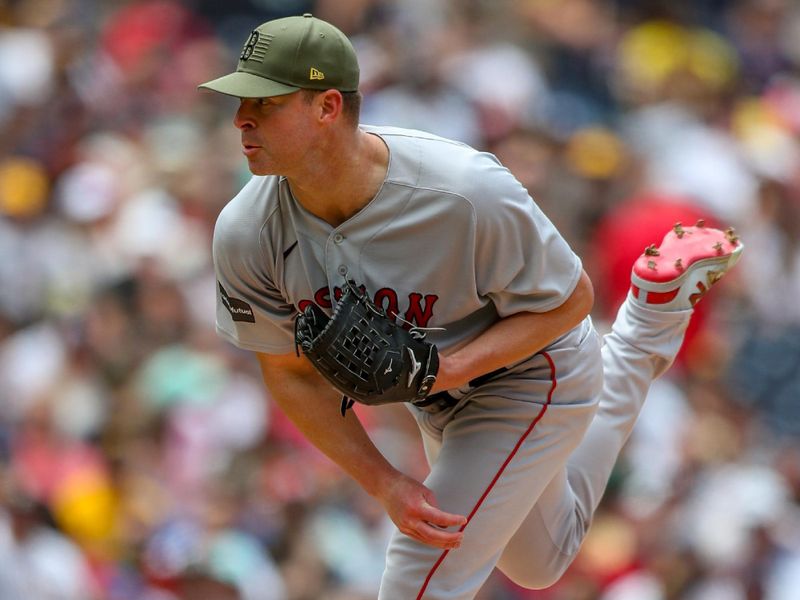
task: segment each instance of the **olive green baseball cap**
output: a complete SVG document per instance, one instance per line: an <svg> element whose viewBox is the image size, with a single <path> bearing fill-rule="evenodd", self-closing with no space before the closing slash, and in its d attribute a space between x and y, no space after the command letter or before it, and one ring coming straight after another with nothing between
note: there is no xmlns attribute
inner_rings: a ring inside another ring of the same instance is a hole
<svg viewBox="0 0 800 600"><path fill-rule="evenodd" d="M335 89L345 92L353 92L358 89L359 77L359 66L353 46L345 35L332 25L307 13L303 15L277 19L264 23L252 31L245 43L241 53L236 71L200 85L200 89L206 89L241 98L259 98L287 94L302 89L326 90Z"/></svg>

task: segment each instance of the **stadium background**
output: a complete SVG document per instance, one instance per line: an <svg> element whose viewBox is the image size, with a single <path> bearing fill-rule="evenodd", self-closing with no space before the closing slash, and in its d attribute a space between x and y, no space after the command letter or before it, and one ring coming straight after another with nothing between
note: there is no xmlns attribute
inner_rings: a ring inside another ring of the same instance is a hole
<svg viewBox="0 0 800 600"><path fill-rule="evenodd" d="M741 264L702 305L679 363L657 383L579 557L560 583L545 592L521 591L496 573L481 591L480 600L796 600L800 595L800 55L800 4L791 0L317 0L152 0L0 0L0 597L4 600L366 600L375 597L390 525L377 504L307 444L265 398L254 359L217 339L213 327L215 285L208 248L217 212L249 177L232 123L236 100L195 91L196 84L230 70L250 29L270 18L311 11L352 35L363 68L364 122L423 128L494 152L516 174L583 257L597 289L596 321L604 329L626 289L631 260L675 221L733 224L748 246ZM402 407L360 411L377 444L404 470L423 478L424 463L414 427Z"/></svg>

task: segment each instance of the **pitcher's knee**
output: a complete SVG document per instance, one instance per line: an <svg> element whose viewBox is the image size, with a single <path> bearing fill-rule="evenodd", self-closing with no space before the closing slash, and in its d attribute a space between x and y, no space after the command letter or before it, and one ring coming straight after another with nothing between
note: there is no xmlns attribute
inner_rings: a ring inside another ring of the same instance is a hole
<svg viewBox="0 0 800 600"><path fill-rule="evenodd" d="M547 588L557 583L572 562L574 556L561 555L560 557L554 557L553 560L546 564L529 564L527 569L519 569L517 572L511 573L506 572L505 575L517 585L526 589L534 590Z"/></svg>

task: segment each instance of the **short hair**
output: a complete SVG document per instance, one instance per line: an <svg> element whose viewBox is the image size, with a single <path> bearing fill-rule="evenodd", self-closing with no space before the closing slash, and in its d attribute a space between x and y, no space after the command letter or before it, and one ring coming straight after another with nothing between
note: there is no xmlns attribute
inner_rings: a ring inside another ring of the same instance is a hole
<svg viewBox="0 0 800 600"><path fill-rule="evenodd" d="M362 93L357 90L353 92L340 92L343 98L342 113L348 121L357 126L359 122L362 99ZM305 101L310 104L316 96L326 90L301 89Z"/></svg>

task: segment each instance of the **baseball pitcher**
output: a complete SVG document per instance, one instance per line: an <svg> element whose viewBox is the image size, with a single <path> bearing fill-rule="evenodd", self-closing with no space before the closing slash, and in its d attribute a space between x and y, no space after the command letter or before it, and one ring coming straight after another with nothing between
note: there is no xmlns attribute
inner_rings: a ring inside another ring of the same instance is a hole
<svg viewBox="0 0 800 600"><path fill-rule="evenodd" d="M263 23L245 40L236 71L200 86L241 99L234 120L253 177L219 215L212 246L218 282L217 332L238 347L256 352L271 396L301 431L381 503L397 527L389 546L379 599L467 600L474 597L495 566L522 587L541 588L554 584L577 554L620 451L634 425L651 381L669 367L681 344L694 304L737 260L743 247L735 234L698 225L674 228L658 247L650 246L632 268L632 289L608 335L602 340L591 323L592 287L579 258L517 180L490 154L424 132L359 124L358 61L349 40L333 26L308 14ZM417 420L430 466L429 476L420 483L393 468L371 442L350 407L355 402L377 405L402 401Z"/></svg>

